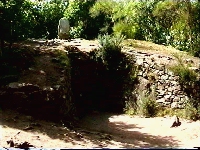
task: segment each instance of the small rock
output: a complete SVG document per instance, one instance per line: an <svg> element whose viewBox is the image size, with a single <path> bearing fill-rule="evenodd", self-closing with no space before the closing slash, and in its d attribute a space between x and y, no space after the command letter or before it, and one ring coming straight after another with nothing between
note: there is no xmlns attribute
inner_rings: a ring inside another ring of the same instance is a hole
<svg viewBox="0 0 200 150"><path fill-rule="evenodd" d="M166 102L168 101L164 102L164 106L170 107L171 102Z"/></svg>
<svg viewBox="0 0 200 150"><path fill-rule="evenodd" d="M165 102L165 98L162 98L155 101L158 103L164 103Z"/></svg>
<svg viewBox="0 0 200 150"><path fill-rule="evenodd" d="M41 137L37 135L33 135L32 137L34 137L38 139Z"/></svg>
<svg viewBox="0 0 200 150"><path fill-rule="evenodd" d="M174 91L174 88L173 87L169 87L168 90L170 92Z"/></svg>
<svg viewBox="0 0 200 150"><path fill-rule="evenodd" d="M167 75L162 75L161 78L162 80L166 80L170 77Z"/></svg>
<svg viewBox="0 0 200 150"><path fill-rule="evenodd" d="M28 126L26 127L22 130L26 130L24 131L35 129L31 126Z"/></svg>
<svg viewBox="0 0 200 150"><path fill-rule="evenodd" d="M164 98L166 99L170 99L171 95L165 95Z"/></svg>
<svg viewBox="0 0 200 150"><path fill-rule="evenodd" d="M9 83L8 87L14 89L20 88L19 87L19 83L17 82L12 82L14 83Z"/></svg>
<svg viewBox="0 0 200 150"><path fill-rule="evenodd" d="M56 90L60 90L58 89L62 86L60 85L55 85L52 87Z"/></svg>
<svg viewBox="0 0 200 150"><path fill-rule="evenodd" d="M178 102L174 102L171 104L171 108L178 108Z"/></svg>
<svg viewBox="0 0 200 150"><path fill-rule="evenodd" d="M31 71L34 71L34 68L27 68Z"/></svg>
<svg viewBox="0 0 200 150"><path fill-rule="evenodd" d="M46 87L44 87L43 90L49 91L53 91L54 89L52 87L48 86Z"/></svg>
<svg viewBox="0 0 200 150"><path fill-rule="evenodd" d="M143 65L143 62L145 62L141 59L139 59L135 62L139 65Z"/></svg>
<svg viewBox="0 0 200 150"><path fill-rule="evenodd" d="M192 59L185 59L185 62L188 63L194 63Z"/></svg>
<svg viewBox="0 0 200 150"><path fill-rule="evenodd" d="M174 97L173 102L179 102L180 101L180 97Z"/></svg>
<svg viewBox="0 0 200 150"><path fill-rule="evenodd" d="M42 70L41 70L38 72L42 75L46 75L46 73Z"/></svg>
<svg viewBox="0 0 200 150"><path fill-rule="evenodd" d="M197 72L199 71L199 68L195 67L189 67L189 69L194 71Z"/></svg>

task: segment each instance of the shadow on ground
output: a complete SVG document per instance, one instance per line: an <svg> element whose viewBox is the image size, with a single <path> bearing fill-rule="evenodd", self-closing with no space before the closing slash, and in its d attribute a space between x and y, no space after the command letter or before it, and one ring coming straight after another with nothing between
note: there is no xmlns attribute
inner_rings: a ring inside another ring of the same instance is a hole
<svg viewBox="0 0 200 150"><path fill-rule="evenodd" d="M119 145L115 147L126 148L147 148L152 147L157 148L178 147L178 141L174 140L172 136L164 137L160 136L156 136L144 133L142 133L136 130L141 129L141 131L143 127L137 126L136 124L124 123L123 120L117 121L112 121L113 118L118 117L119 114L114 114L102 113L100 114L96 114L90 115L82 119L81 123L80 123L82 128L84 128L88 130L99 132L106 133L110 135L111 139L108 143L110 145L114 145L115 142L119 143L117 144Z"/></svg>
<svg viewBox="0 0 200 150"><path fill-rule="evenodd" d="M26 132L32 132L30 133L36 132L45 134L52 139L59 139L66 143L71 143L75 146L80 145L80 147L83 147L90 143L92 146L91 148L97 147L100 148L141 148L147 148L151 147L158 148L163 148L178 147L178 141L174 140L172 136L166 137L151 135L137 131L138 129L142 131L142 127L138 126L134 124L127 124L122 121L112 121L112 117L113 118L117 117L117 114L105 113L93 113L85 117L80 120L79 125L75 130L75 132L71 132L70 130L63 127L60 123L56 123L39 120L35 120L35 119L13 111L5 110L1 115L1 124L3 128L12 128L16 129L16 135L19 130L27 129L26 128L31 125L34 127L30 130L26 130ZM5 143L8 139L3 139ZM31 141L27 141L29 142L34 145ZM20 140L20 133L18 137ZM34 125L33 123L39 123ZM62 146L64 149L65 145Z"/></svg>

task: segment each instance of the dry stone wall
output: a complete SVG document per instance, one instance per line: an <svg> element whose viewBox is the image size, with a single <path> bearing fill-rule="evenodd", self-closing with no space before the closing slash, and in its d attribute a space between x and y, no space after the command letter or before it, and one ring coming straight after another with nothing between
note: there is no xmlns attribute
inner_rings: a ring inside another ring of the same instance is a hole
<svg viewBox="0 0 200 150"><path fill-rule="evenodd" d="M189 89L190 93L190 97L181 86L179 82L179 77L175 75L172 71L170 71L167 67L174 59L171 57L158 54L152 54L144 52L137 52L133 50L129 50L125 52L127 53L127 54L135 56L136 62L137 67L138 65L138 74L139 84L137 88L141 91L145 90L151 92L155 92L156 100L158 103L165 107L178 108L184 108L185 101L192 97L194 99L200 101L200 86L198 82L196 85ZM196 71L200 74L200 69L195 67L191 68ZM186 60L187 61L190 59Z"/></svg>

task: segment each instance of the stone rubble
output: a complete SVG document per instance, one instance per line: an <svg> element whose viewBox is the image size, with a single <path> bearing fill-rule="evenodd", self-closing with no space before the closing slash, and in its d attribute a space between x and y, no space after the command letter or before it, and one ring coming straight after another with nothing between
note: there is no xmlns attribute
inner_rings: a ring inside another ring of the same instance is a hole
<svg viewBox="0 0 200 150"><path fill-rule="evenodd" d="M189 98L185 92L183 91L179 82L179 77L175 75L174 74L173 72L168 69L167 70L167 66L173 59L174 58L167 56L163 56L159 54L151 54L144 52L139 52L129 49L131 50L125 50L123 51L129 55L134 55L136 60L136 65L140 67L137 68L139 69L138 74L140 84L145 84L150 83L151 87L147 87L150 89L153 86L155 86L156 101L160 104L165 107L178 108L184 108L184 102L189 99ZM194 92L193 99L200 101L200 87L198 83L196 87L192 90L197 92ZM194 67L190 67L189 69L193 70L198 73L200 74L200 68ZM186 59L185 62L188 63L195 63L190 59ZM143 80L149 80L147 81L143 82L145 81ZM154 80L151 79L153 78Z"/></svg>

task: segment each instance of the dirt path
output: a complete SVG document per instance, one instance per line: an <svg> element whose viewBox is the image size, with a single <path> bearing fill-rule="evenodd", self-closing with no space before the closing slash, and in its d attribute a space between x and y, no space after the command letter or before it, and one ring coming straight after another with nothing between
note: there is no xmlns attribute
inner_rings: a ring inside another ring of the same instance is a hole
<svg viewBox="0 0 200 150"><path fill-rule="evenodd" d="M158 148L169 148L173 147L180 148L192 148L196 146L200 146L200 121L194 122L189 121L181 119L182 125L176 128L170 128L172 122L172 118L163 118L159 117L155 118L146 118L132 117L122 114L98 113L94 113L85 117L80 120L80 128L78 128L74 131L70 131L69 129L65 128L60 124L56 124L51 122L36 120L28 116L23 115L15 112L9 111L4 111L1 117L0 142L0 147L9 147L6 142L8 140L12 138L14 142L18 142L18 143L26 141L38 148L42 147L47 148L147 148L151 147ZM31 127L33 128L28 130L27 126Z"/></svg>

